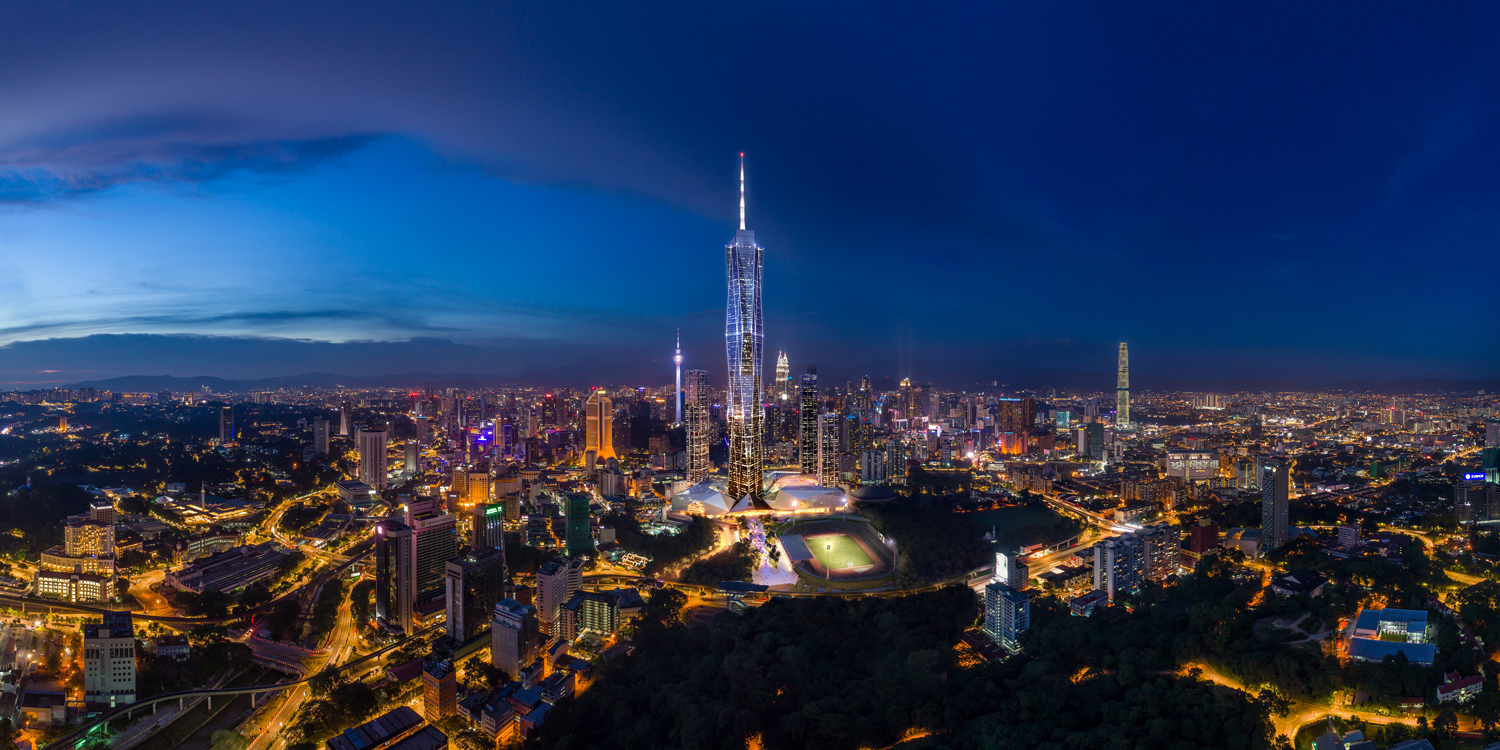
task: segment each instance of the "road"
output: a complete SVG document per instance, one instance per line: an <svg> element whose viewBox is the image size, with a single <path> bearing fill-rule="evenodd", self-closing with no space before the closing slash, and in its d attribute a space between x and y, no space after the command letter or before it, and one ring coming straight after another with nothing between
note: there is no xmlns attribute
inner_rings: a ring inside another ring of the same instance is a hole
<svg viewBox="0 0 1500 750"><path fill-rule="evenodd" d="M161 584L164 579L165 569L150 571L140 577L131 580L129 592L142 606L144 613L152 615L170 616L176 614L166 599L152 587Z"/></svg>
<svg viewBox="0 0 1500 750"><path fill-rule="evenodd" d="M1385 724L1398 723L1415 726L1417 722L1414 717L1395 717L1361 711L1348 707L1337 707L1298 701L1292 701L1286 717L1271 716L1276 733L1293 739L1300 728L1334 715L1358 718L1374 724ZM1221 673L1202 661L1190 663L1187 667L1197 667L1202 670L1201 679L1243 691L1252 696L1257 694L1249 690L1242 683Z"/></svg>
<svg viewBox="0 0 1500 750"><path fill-rule="evenodd" d="M263 716L254 716L238 729L241 734L253 738L246 750L274 750L287 744L280 733L287 722L293 718L310 697L310 691L306 684L300 684L280 699L280 705L262 711ZM357 639L349 605L346 600L340 607L340 613L325 656L309 665L309 674L313 675L330 665L343 665L350 661ZM279 699L273 697L272 705Z"/></svg>

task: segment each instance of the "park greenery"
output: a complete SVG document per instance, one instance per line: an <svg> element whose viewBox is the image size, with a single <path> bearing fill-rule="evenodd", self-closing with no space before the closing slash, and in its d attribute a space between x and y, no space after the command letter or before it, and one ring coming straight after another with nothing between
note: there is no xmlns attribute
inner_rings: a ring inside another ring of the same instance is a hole
<svg viewBox="0 0 1500 750"><path fill-rule="evenodd" d="M602 524L614 526L616 534L616 543L627 551L647 557L651 560L642 572L648 576L655 576L665 570L673 568L712 549L717 542L718 532L714 523L702 518L696 518L678 533L654 535L642 531L633 511L631 502L624 511L612 513L604 517Z"/></svg>
<svg viewBox="0 0 1500 750"><path fill-rule="evenodd" d="M900 556L894 581L898 587L907 588L948 579L984 565L993 560L993 546L984 540L973 522L955 511L956 497L918 497L891 503L861 508L860 513L870 520L875 529L896 541Z"/></svg>
<svg viewBox="0 0 1500 750"><path fill-rule="evenodd" d="M695 561L684 570L679 579L683 583L705 586L716 586L725 581L750 581L755 567L755 551L748 541L739 541L715 555Z"/></svg>

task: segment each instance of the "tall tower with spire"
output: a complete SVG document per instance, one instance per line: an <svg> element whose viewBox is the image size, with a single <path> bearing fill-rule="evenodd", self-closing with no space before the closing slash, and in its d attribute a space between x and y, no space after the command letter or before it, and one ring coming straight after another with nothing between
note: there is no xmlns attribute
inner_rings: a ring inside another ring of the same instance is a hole
<svg viewBox="0 0 1500 750"><path fill-rule="evenodd" d="M1130 424L1129 367L1128 362L1128 347L1126 342L1120 342L1118 353L1117 396L1116 427L1128 428Z"/></svg>
<svg viewBox="0 0 1500 750"><path fill-rule="evenodd" d="M744 164L742 152L740 168L739 228L732 242L726 245L728 292L726 315L726 352L729 371L726 410L730 441L729 451L728 494L736 500L749 496L758 501L762 487L764 458L763 447L764 415L761 384L763 335L761 301L761 286L764 249L756 244L753 231L746 229Z"/></svg>
<svg viewBox="0 0 1500 750"><path fill-rule="evenodd" d="M783 403L787 400L790 383L790 370L788 360L784 351L779 351L777 360L775 374L775 383L773 389L773 395Z"/></svg>
<svg viewBox="0 0 1500 750"><path fill-rule="evenodd" d="M675 413L674 424L681 424L683 420L683 405L682 372L681 366L683 359L680 347L680 328L677 333L676 346L673 360L675 367L675 387L674 391Z"/></svg>

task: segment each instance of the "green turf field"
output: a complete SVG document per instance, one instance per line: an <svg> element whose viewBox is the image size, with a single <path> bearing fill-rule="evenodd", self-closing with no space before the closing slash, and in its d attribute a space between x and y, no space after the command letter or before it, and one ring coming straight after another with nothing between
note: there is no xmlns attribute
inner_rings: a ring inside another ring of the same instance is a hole
<svg viewBox="0 0 1500 750"><path fill-rule="evenodd" d="M874 565L875 561L863 550L853 538L842 534L835 534L805 539L810 551L826 571L837 571L848 568Z"/></svg>

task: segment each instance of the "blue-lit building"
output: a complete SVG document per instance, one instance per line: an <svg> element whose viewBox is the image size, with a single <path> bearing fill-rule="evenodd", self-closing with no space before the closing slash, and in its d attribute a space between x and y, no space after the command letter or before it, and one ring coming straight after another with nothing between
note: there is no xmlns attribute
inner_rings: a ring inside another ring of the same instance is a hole
<svg viewBox="0 0 1500 750"><path fill-rule="evenodd" d="M984 632L996 643L1010 653L1018 653L1021 649L1019 638L1029 627L1029 596L997 580L986 585L984 596Z"/></svg>
<svg viewBox="0 0 1500 750"><path fill-rule="evenodd" d="M762 440L764 421L762 405L761 371L763 335L761 300L761 286L764 249L756 244L753 231L745 229L744 169L742 160L740 174L740 226L733 241L725 246L728 289L726 316L726 352L729 376L726 409L730 441L728 492L734 498L760 498L764 458Z"/></svg>
<svg viewBox="0 0 1500 750"><path fill-rule="evenodd" d="M1430 665L1435 661L1436 645L1429 642L1428 612L1420 610L1384 609L1364 609L1349 630L1348 651L1349 658L1362 661L1379 662L1386 656L1402 653L1409 662Z"/></svg>

